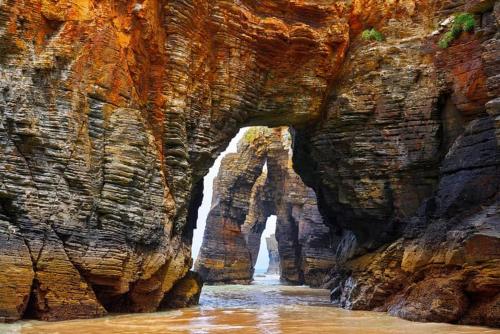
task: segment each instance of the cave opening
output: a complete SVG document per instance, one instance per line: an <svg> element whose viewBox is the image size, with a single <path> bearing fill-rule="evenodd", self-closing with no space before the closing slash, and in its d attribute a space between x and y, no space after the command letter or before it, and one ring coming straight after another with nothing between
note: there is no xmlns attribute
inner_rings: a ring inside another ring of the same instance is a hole
<svg viewBox="0 0 500 334"><path fill-rule="evenodd" d="M221 155L217 159L204 180L204 197L198 213L197 227L193 234L192 255L195 260L193 268L207 284L251 284L255 278L265 274L278 275L281 282L287 284L320 287L335 261L335 254L330 242L319 242L330 238L331 232L319 213L315 192L304 184L302 180L293 169L291 136L287 127L268 128L255 126L241 129Z"/></svg>

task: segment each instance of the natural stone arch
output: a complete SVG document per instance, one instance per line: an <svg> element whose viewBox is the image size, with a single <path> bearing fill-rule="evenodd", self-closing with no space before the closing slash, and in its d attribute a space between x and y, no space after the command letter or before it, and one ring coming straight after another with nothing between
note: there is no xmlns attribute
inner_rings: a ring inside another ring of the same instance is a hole
<svg viewBox="0 0 500 334"><path fill-rule="evenodd" d="M253 280L254 268L267 219L272 215L277 215L276 237L279 257L281 279L289 283L319 286L334 264L334 246L329 228L324 224L318 210L314 192L305 186L291 168L290 140L284 128L271 129L251 128L240 142L237 153L230 154L222 160L219 174L215 180L212 207L208 217L202 246L194 268L207 283L248 283ZM313 238L321 239L320 243L311 242ZM241 180L253 180L252 184ZM268 168L263 171L264 162ZM251 159L256 155L260 159Z"/></svg>
<svg viewBox="0 0 500 334"><path fill-rule="evenodd" d="M356 0L352 1L201 1L133 1L25 1L4 1L0 6L0 42L0 69L0 198L2 233L14 242L0 248L1 263L12 263L12 248L25 253L14 266L27 274L19 281L6 271L5 281L14 282L15 289L1 288L1 316L11 320L23 317L29 298L37 295L31 276L43 278L45 286L59 294L42 294L44 302L29 310L35 317L63 319L103 314L102 304L111 294L122 300L121 311L155 310L162 295L178 283L190 266L190 238L201 194L200 180L238 128L247 124L295 126L295 164L306 183L316 190L324 217L342 238L341 261L332 278L335 300L345 307L370 309L381 307L387 298L403 293L417 299L423 308L435 305L420 295L403 292L406 280L426 286L426 266L438 267L444 278L458 275L462 284L451 286L455 296L465 295L464 286L483 287L468 293L478 298L470 305L457 305L452 313L437 309L422 314L397 302L390 312L414 319L476 323L498 323L498 314L480 312L498 302L498 284L475 284L489 274L479 263L495 265L487 253L479 251L470 259L461 256L465 244L475 250L480 239L496 246L494 205L498 202L498 160L494 137L498 138L498 5L492 1L415 1ZM475 15L481 34L464 34L445 51L435 47L440 31L433 31L455 11L469 11ZM440 109L436 101L446 93L466 120L462 131L449 152L440 146ZM357 36L360 31L373 25L387 37L383 43L362 42ZM53 253L58 266L37 266L42 250ZM155 238L130 233L147 221ZM396 263L389 275L379 274L390 259ZM157 287L155 301L142 302ZM106 298L92 295L92 290L100 292L104 285ZM107 178L113 186L103 191L102 180ZM101 249L98 239L105 238L109 249ZM70 294L90 297L84 304ZM450 265L457 269L450 275L444 270ZM151 219L151 213L162 213L162 218ZM377 175L371 175L366 165L372 165ZM465 266L477 274L464 275ZM140 190L149 189L145 202ZM125 156L119 142L124 136ZM107 215L107 224L102 224L101 214ZM118 209L106 202L122 203ZM60 274L71 284L61 284Z"/></svg>

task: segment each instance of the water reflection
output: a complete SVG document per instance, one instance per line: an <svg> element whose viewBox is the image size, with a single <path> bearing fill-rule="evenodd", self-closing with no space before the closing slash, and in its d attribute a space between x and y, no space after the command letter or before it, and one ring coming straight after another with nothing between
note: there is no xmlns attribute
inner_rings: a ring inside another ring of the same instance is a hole
<svg viewBox="0 0 500 334"><path fill-rule="evenodd" d="M121 315L89 320L79 320L50 323L34 321L21 322L13 325L0 325L0 333L45 334L75 334L79 333L98 334L153 334L176 333L201 334L235 333L240 334L287 334L291 333L338 334L422 334L460 334L493 333L500 334L500 330L475 327L428 323L415 323L388 316L384 313L347 311L330 306L328 302L328 291L310 289L306 287L281 286L275 277L261 279L251 286L213 286L204 288L200 306L182 310L145 314Z"/></svg>

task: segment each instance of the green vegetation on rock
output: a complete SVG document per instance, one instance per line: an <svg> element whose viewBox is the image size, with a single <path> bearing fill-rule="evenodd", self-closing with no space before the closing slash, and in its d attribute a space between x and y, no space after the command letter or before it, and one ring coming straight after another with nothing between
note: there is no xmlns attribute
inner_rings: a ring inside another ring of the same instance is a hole
<svg viewBox="0 0 500 334"><path fill-rule="evenodd" d="M243 140L249 143L253 142L255 140L266 133L268 131L269 131L267 127L263 127L257 126L256 127L252 127L245 132Z"/></svg>
<svg viewBox="0 0 500 334"><path fill-rule="evenodd" d="M364 40L375 41L383 41L384 37L381 33L374 28L370 29L363 30L362 37Z"/></svg>
<svg viewBox="0 0 500 334"><path fill-rule="evenodd" d="M461 32L470 32L474 30L476 23L473 15L469 13L460 13L455 16L450 30L445 33L438 43L439 47L444 48L448 48L451 43L460 36Z"/></svg>
<svg viewBox="0 0 500 334"><path fill-rule="evenodd" d="M447 31L439 41L438 44L440 48L446 48L455 40L455 36L453 35L452 31Z"/></svg>

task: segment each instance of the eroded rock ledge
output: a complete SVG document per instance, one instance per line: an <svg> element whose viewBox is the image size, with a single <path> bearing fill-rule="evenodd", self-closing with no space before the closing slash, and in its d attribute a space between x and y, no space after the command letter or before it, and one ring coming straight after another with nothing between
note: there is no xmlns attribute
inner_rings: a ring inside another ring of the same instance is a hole
<svg viewBox="0 0 500 334"><path fill-rule="evenodd" d="M303 184L299 177L292 169L289 134L285 128L268 129L256 127L248 130L238 144L238 152L229 154L222 160L218 175L214 181L211 211L208 216L202 245L195 266L195 271L199 273L206 283L219 284L249 283L253 280L254 268L258 255L262 236L268 217L275 214L277 218L276 229L277 248L275 252L279 254L279 271L281 279L287 283L319 286L334 264L334 253L330 230L324 223L318 211L315 193Z"/></svg>
<svg viewBox="0 0 500 334"><path fill-rule="evenodd" d="M0 318L11 321L28 315L49 320L97 316L109 311L134 312L156 310L172 287L185 276L190 266L190 241L202 192L202 180L216 156L243 125L293 125L295 167L307 184L315 189L323 217L341 240L337 251L338 265L331 273L334 300L345 307L361 309L383 309L408 319L499 325L498 224L498 145L500 137L498 2L489 0L316 1L274 0L152 0L140 1L4 0L0 2ZM433 33L453 12L472 11L476 20L475 33L463 33L448 49L440 50L435 44L444 31ZM358 33L374 25L386 38L382 43L362 41Z"/></svg>

